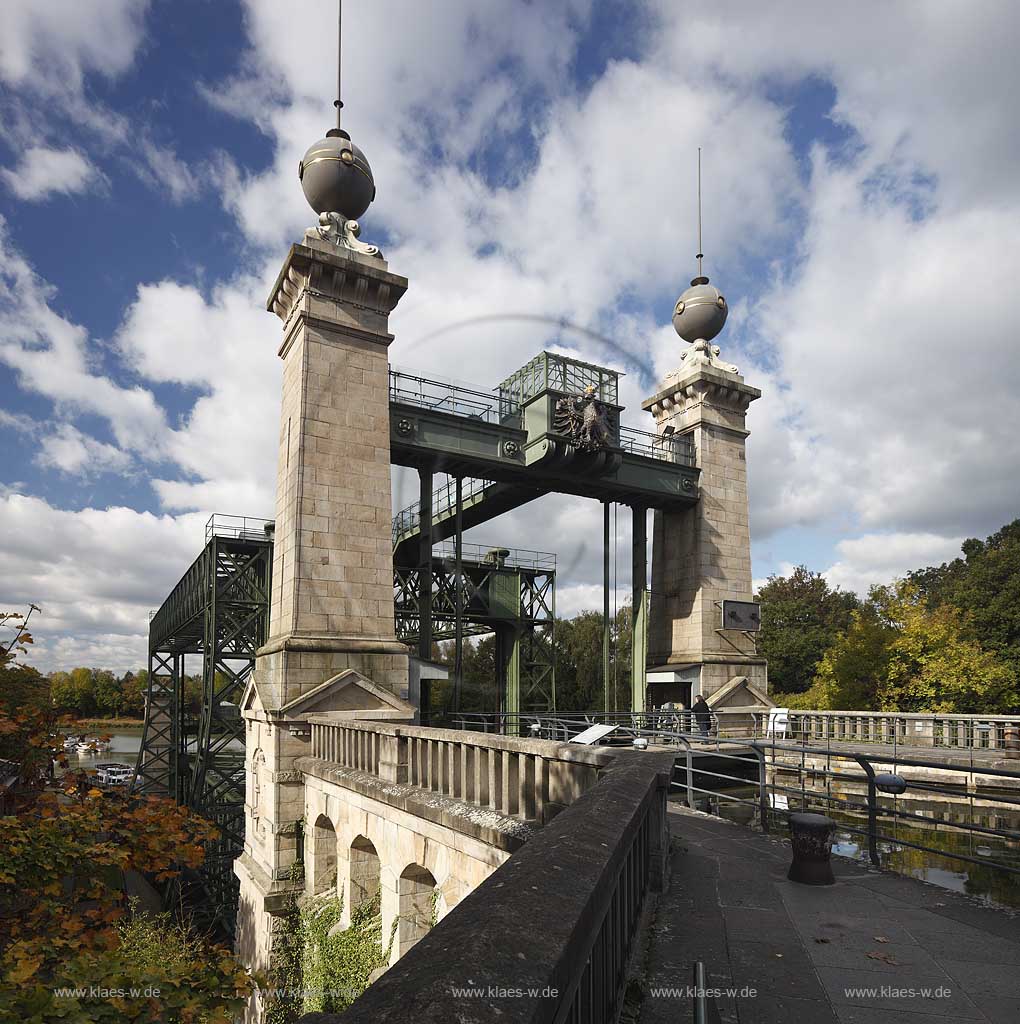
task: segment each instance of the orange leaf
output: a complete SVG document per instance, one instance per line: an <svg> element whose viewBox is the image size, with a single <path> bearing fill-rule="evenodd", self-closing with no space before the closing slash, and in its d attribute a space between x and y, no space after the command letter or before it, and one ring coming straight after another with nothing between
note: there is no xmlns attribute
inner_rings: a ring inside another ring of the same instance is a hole
<svg viewBox="0 0 1020 1024"><path fill-rule="evenodd" d="M16 984L19 984L25 981L34 974L42 962L42 957L31 957L19 961L17 965L8 972L8 979Z"/></svg>

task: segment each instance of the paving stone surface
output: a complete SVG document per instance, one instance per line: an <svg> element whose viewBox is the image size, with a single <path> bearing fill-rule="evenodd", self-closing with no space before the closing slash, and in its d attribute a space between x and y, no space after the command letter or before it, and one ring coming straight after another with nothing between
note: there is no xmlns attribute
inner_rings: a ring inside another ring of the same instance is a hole
<svg viewBox="0 0 1020 1024"><path fill-rule="evenodd" d="M833 857L836 886L807 887L786 880L791 848L782 837L762 835L742 826L671 803L670 822L673 838L670 885L659 901L649 929L640 1010L640 1024L672 1024L693 1019L693 964L705 963L708 989L718 991L711 1019L730 1024L830 1024L936 1024L937 1020L1020 1024L1020 915L917 880L876 871L856 861Z"/></svg>

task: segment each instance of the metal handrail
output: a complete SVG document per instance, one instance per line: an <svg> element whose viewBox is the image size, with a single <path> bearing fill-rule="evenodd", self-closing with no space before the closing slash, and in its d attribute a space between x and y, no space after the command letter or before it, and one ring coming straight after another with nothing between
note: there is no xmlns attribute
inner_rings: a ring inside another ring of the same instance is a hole
<svg viewBox="0 0 1020 1024"><path fill-rule="evenodd" d="M473 386L421 375L413 372L389 368L389 401L401 404L406 404L459 416L497 424L506 424L509 419L520 420L520 407L503 401L500 396Z"/></svg>
<svg viewBox="0 0 1020 1024"><path fill-rule="evenodd" d="M607 739L615 743L642 738L667 746L674 745L686 763L685 780L671 784L686 791L688 805L695 806L695 793L756 807L762 831L770 832L770 815L792 811L773 807L768 794L781 792L799 794L806 805L810 797L827 804L866 812L868 820L866 829L841 821L840 828L867 839L869 860L880 867L879 842L884 842L937 855L960 862L977 864L1012 874L1020 874L1020 863L1006 863L986 856L976 857L919 843L879 830L879 819L908 822L929 821L948 830L1020 843L1020 830L1000 829L969 822L944 821L879 803L875 765L898 765L959 773L965 766L935 759L897 756L811 747L769 739L722 737L658 727L645 728L641 722L669 715L687 715L691 712L653 713L584 713L548 715L522 714L460 715L461 724L497 719L501 730L508 727L518 734L546 735L569 739L596 720L607 721L617 718L617 730ZM791 788L768 778L768 769L796 771L802 777L849 780L867 785L867 803L858 805L826 793ZM759 762L758 782L693 764L694 748L711 749L714 757L746 762L750 752ZM758 786L757 799L748 799L694 785L694 775ZM978 768L982 776L1020 781L1020 771L982 765ZM923 791L960 797L960 788L927 781L916 786ZM864 774L832 771L831 758L855 762ZM798 767L776 760L777 751L799 754L803 764ZM803 763L804 756L816 756L824 753L831 767L811 767ZM1020 792L1015 798L996 793L993 801L1020 809ZM741 754L721 747L724 742L740 746Z"/></svg>
<svg viewBox="0 0 1020 1024"><path fill-rule="evenodd" d="M658 460L687 466L692 468L696 467L696 447L692 439L694 433L669 435L652 433L621 425L619 429L619 446L624 451Z"/></svg>

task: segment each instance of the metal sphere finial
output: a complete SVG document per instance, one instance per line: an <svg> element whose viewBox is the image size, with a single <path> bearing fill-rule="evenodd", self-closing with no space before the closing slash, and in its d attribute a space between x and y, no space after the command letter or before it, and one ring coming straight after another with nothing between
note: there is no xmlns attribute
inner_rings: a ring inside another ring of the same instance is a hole
<svg viewBox="0 0 1020 1024"><path fill-rule="evenodd" d="M710 341L720 333L727 319L728 309L725 298L720 291L709 283L709 278L703 274L701 171L701 147L698 147L698 249L696 257L698 264L698 274L691 282L691 286L680 297L675 307L672 321L675 329L680 337L691 343L701 340Z"/></svg>
<svg viewBox="0 0 1020 1024"><path fill-rule="evenodd" d="M351 140L350 136L341 126L341 113L344 105L341 99L342 1L338 1L337 97L333 104L336 109L336 126L328 131L325 137L311 146L299 164L298 174L306 199L317 214L337 213L347 220L355 220L363 215L375 197L375 184L371 168L363 152Z"/></svg>

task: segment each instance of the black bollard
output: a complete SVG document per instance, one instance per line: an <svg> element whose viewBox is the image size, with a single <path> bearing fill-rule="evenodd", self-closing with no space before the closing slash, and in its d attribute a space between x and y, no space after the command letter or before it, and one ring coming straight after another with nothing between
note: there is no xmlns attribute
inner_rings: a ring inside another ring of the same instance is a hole
<svg viewBox="0 0 1020 1024"><path fill-rule="evenodd" d="M831 885L835 883L830 861L832 841L835 825L834 820L824 815L813 813L791 813L789 817L793 857L787 877L793 881L810 885Z"/></svg>

